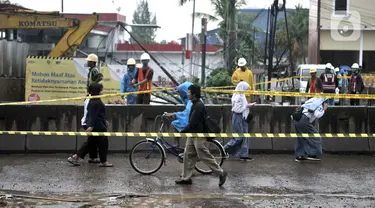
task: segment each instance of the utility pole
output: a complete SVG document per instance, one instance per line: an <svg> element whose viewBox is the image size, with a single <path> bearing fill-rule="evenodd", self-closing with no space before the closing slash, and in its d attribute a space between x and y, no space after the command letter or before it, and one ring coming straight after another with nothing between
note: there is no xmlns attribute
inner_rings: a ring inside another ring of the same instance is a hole
<svg viewBox="0 0 375 208"><path fill-rule="evenodd" d="M236 24L236 0L229 0L228 3L229 3L228 8L229 17L229 39L227 49L228 47L228 56L227 65L228 69L232 68L233 66L234 60L236 56L236 43L237 39Z"/></svg>
<svg viewBox="0 0 375 208"><path fill-rule="evenodd" d="M256 30L254 25L253 27L253 31L252 44L252 56L251 65L254 65L255 53L254 49L255 51L255 34Z"/></svg>
<svg viewBox="0 0 375 208"><path fill-rule="evenodd" d="M64 0L61 0L61 13L65 12L64 11Z"/></svg>
<svg viewBox="0 0 375 208"><path fill-rule="evenodd" d="M309 26L308 47L308 64L319 64L320 62L319 58L320 56L320 10L321 0L318 0L314 1L310 1L309 18Z"/></svg>
<svg viewBox="0 0 375 208"><path fill-rule="evenodd" d="M268 55L267 51L268 49L269 35L270 29L269 31L270 15L270 8L268 8L267 18L267 22L266 35L265 47L264 62L263 61L264 66L264 70L266 70L267 61Z"/></svg>
<svg viewBox="0 0 375 208"><path fill-rule="evenodd" d="M206 58L206 54L207 36L207 20L206 18L202 18L202 23L201 21L202 27L201 34L202 58L201 75L201 85L204 86L205 84L205 72Z"/></svg>
<svg viewBox="0 0 375 208"><path fill-rule="evenodd" d="M191 36L192 36L191 40L192 40L191 46L192 44L190 63L190 75L194 74L193 73L193 66L194 50L195 46L194 45L194 34L195 18L195 8L196 2L197 1L193 0L193 6L192 23L192 31Z"/></svg>

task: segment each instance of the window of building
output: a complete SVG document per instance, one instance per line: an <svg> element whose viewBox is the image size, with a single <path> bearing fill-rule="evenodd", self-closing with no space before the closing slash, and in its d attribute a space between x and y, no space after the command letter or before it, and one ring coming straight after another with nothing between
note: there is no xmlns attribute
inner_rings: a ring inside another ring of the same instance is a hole
<svg viewBox="0 0 375 208"><path fill-rule="evenodd" d="M346 14L348 9L348 1L350 0L334 0L334 8L335 14Z"/></svg>

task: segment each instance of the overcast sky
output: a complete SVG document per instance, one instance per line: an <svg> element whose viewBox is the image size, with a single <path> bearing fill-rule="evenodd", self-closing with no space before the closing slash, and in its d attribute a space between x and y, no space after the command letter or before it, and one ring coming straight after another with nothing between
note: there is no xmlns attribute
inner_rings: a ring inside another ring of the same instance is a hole
<svg viewBox="0 0 375 208"><path fill-rule="evenodd" d="M156 14L158 24L161 28L157 32L156 41L167 40L167 41L176 40L191 32L192 22L191 16L193 7L193 3L188 3L182 7L178 5L178 0L148 0L150 11ZM121 7L120 13L126 16L128 23L131 23L133 13L139 0L64 0L64 12L69 13L91 13L95 12L100 13L113 13L117 12L116 8ZM61 0L11 0L12 3L18 3L25 7L36 10L45 11L61 11ZM213 14L213 8L209 0L196 0L196 11L206 13ZM247 5L243 8L267 8L272 4L273 0L247 0ZM287 0L287 7L292 8L299 3L308 9L309 5L309 0ZM200 31L200 21L196 19L195 32ZM209 22L208 27L209 30L217 27L217 23Z"/></svg>

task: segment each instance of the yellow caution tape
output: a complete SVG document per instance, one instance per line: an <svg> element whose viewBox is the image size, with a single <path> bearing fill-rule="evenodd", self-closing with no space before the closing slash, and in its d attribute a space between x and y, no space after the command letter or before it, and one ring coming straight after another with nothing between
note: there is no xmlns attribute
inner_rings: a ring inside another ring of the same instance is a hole
<svg viewBox="0 0 375 208"><path fill-rule="evenodd" d="M237 93L249 95L259 95L274 96L295 97L311 97L332 98L336 98L355 99L375 99L375 95L373 94L334 94L314 93L308 93L290 92L286 92L266 91L243 91L227 90L203 89L202 91L206 92L215 93L232 94Z"/></svg>
<svg viewBox="0 0 375 208"><path fill-rule="evenodd" d="M66 101L77 100L83 100L87 98L91 99L98 98L116 97L125 96L133 94L144 94L148 93L161 92L173 89L171 88L162 88L164 89L156 90L142 91L123 93L110 94L94 96L88 96L90 97L85 96L70 98L51 99L49 100L30 101L15 102L5 103L0 103L0 106L11 105L31 104L43 103L52 102Z"/></svg>
<svg viewBox="0 0 375 208"><path fill-rule="evenodd" d="M375 138L375 134L357 133L329 133L307 134L285 133L162 133L148 132L150 133L142 132L79 132L66 132L32 131L0 131L0 135L23 135L46 136L96 136L129 137L185 137L208 138L236 138L240 137L255 138L286 138L309 137L314 137L321 138L319 137L330 138Z"/></svg>

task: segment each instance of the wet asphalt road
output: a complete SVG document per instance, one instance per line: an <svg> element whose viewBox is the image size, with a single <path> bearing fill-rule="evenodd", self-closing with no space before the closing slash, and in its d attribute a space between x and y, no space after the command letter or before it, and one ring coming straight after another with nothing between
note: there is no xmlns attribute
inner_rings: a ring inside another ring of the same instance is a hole
<svg viewBox="0 0 375 208"><path fill-rule="evenodd" d="M197 173L191 186L179 186L174 184L174 180L180 175L181 165L174 157L167 157L167 165L162 167L160 171L150 176L143 176L135 172L130 166L127 155L109 155L109 160L116 166L112 168L100 168L93 164L84 163L79 167L74 167L65 161L69 155L59 154L55 155L0 155L0 190L0 194L15 194L6 190L21 191L22 195L43 195L66 198L73 197L83 199L88 197L91 204L95 198L97 204L102 206L155 207L263 207L285 206L289 207L309 205L313 207L375 207L375 158L368 156L348 156L326 155L322 162L311 162L302 164L294 162L293 155L254 155L255 160L250 162L231 160L225 161L223 166L229 173L226 184L222 188L218 188L218 178L213 176L204 176ZM7 198L3 195L1 200L9 206L13 203L21 203L13 197ZM31 199L23 199L22 203L37 203ZM129 197L128 194L143 195L148 197ZM74 203L69 206L78 206L89 202ZM48 200L35 200L39 203L47 203ZM64 203L68 206L69 202ZM112 194L112 198L108 196Z"/></svg>

